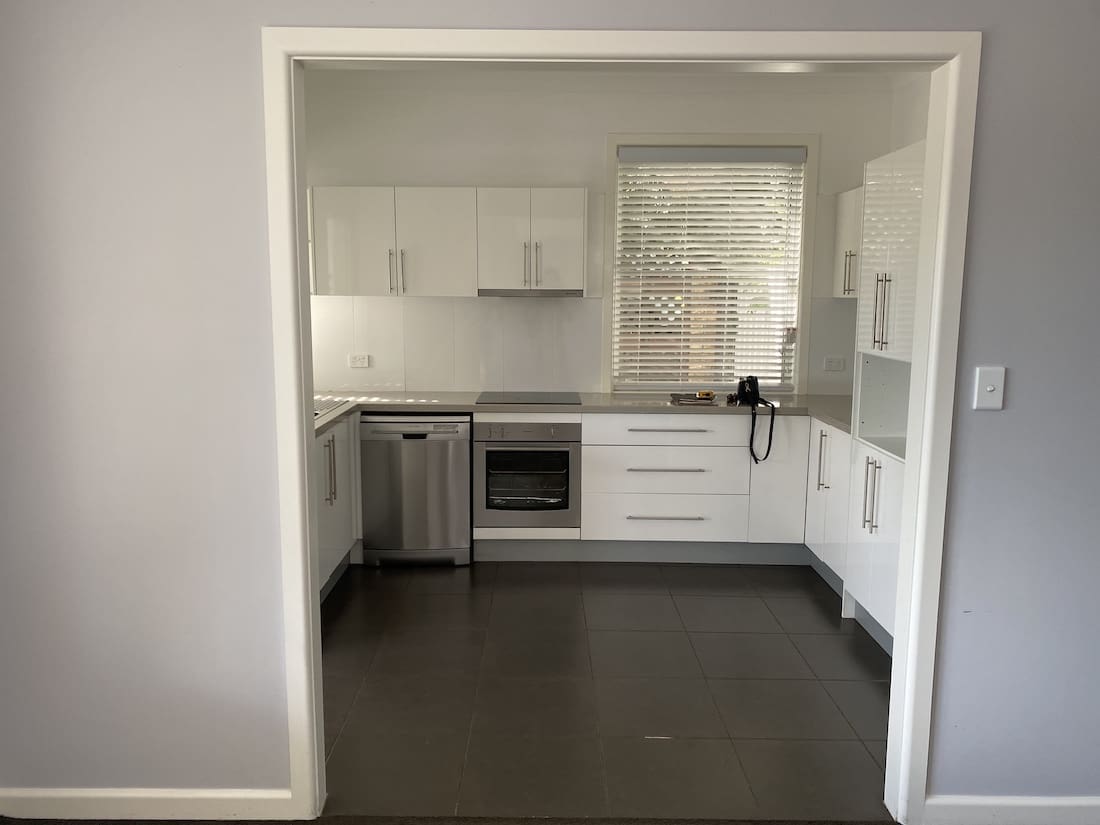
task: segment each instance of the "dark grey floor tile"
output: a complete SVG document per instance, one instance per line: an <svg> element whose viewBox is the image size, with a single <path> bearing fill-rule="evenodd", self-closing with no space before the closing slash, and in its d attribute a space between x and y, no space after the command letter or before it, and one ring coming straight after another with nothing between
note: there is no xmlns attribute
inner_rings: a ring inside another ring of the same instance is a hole
<svg viewBox="0 0 1100 825"><path fill-rule="evenodd" d="M348 630L322 637L322 666L325 673L337 673L351 675L364 673L370 665L381 642L382 636L381 629L352 631Z"/></svg>
<svg viewBox="0 0 1100 825"><path fill-rule="evenodd" d="M597 593L590 592L583 595L587 626L591 630L683 630L680 618L671 596L666 593L641 594Z"/></svg>
<svg viewBox="0 0 1100 825"><path fill-rule="evenodd" d="M783 565L763 565L746 568L747 574L758 595L766 598L799 597L826 597L834 593L826 582L810 566Z"/></svg>
<svg viewBox="0 0 1100 825"><path fill-rule="evenodd" d="M888 726L890 686L888 682L844 681L824 681L823 685L853 727L860 738L867 740L885 740Z"/></svg>
<svg viewBox="0 0 1100 825"><path fill-rule="evenodd" d="M734 744L760 807L761 815L770 818L829 820L838 819L892 821L883 803L884 774L859 741L795 741L735 740Z"/></svg>
<svg viewBox="0 0 1100 825"><path fill-rule="evenodd" d="M480 668L485 642L485 630L450 630L434 629L409 632L389 632L383 639L368 671L368 679L389 675L476 675Z"/></svg>
<svg viewBox="0 0 1100 825"><path fill-rule="evenodd" d="M610 811L612 817L749 819L755 816L757 809L733 747L729 739L665 739L605 738L603 742Z"/></svg>
<svg viewBox="0 0 1100 825"><path fill-rule="evenodd" d="M816 634L835 634L854 633L857 628L857 624L854 619L845 619L840 616L841 607L839 598L794 597L778 598L765 599L768 607L778 620L784 631L791 633Z"/></svg>
<svg viewBox="0 0 1100 825"><path fill-rule="evenodd" d="M588 638L582 629L512 628L493 628L486 643L484 670L486 674L502 676L550 677L572 677L587 676L591 673Z"/></svg>
<svg viewBox="0 0 1100 825"><path fill-rule="evenodd" d="M597 677L697 677L702 674L686 633L666 631L591 631L589 635L593 670Z"/></svg>
<svg viewBox="0 0 1100 825"><path fill-rule="evenodd" d="M816 680L710 680L709 685L731 737L739 739L855 739L856 735L829 695Z"/></svg>
<svg viewBox="0 0 1100 825"><path fill-rule="evenodd" d="M328 801L323 812L327 815L450 816L454 814L468 734L381 734L366 732L353 736L345 732L338 741L327 764Z"/></svg>
<svg viewBox="0 0 1100 825"><path fill-rule="evenodd" d="M579 593L581 589L579 565L571 563L500 562L494 589L500 591L520 590L525 591L537 590L550 591L559 591Z"/></svg>
<svg viewBox="0 0 1100 825"><path fill-rule="evenodd" d="M408 593L465 593L473 591L490 591L494 586L497 574L497 564L491 563L478 563L460 567L450 566L429 566L409 571Z"/></svg>
<svg viewBox="0 0 1100 825"><path fill-rule="evenodd" d="M658 736L704 738L727 737L727 732L706 684L702 679L659 678L655 679L597 679L596 690L601 736L634 737Z"/></svg>
<svg viewBox="0 0 1100 825"><path fill-rule="evenodd" d="M386 615L386 629L396 628L405 631L437 628L451 631L484 628L488 626L493 595L489 592L474 592L451 594L416 594L409 592L392 605Z"/></svg>
<svg viewBox="0 0 1100 825"><path fill-rule="evenodd" d="M864 740L864 744L877 764L883 769L885 769L886 763L886 759L887 741Z"/></svg>
<svg viewBox="0 0 1100 825"><path fill-rule="evenodd" d="M364 589L373 592L385 591L394 592L403 592L407 590L411 581L411 576L416 572L416 568L410 567L385 565L377 567L362 565L356 565L348 570L349 575L353 571L358 576L358 581Z"/></svg>
<svg viewBox="0 0 1100 825"><path fill-rule="evenodd" d="M324 673L323 678L323 708L325 743L325 754L330 753L353 705L356 696L364 680L364 674L342 674Z"/></svg>
<svg viewBox="0 0 1100 825"><path fill-rule="evenodd" d="M530 592L498 592L494 593L490 619L490 627L507 629L524 627L582 631L585 626L584 606L580 593L534 591Z"/></svg>
<svg viewBox="0 0 1100 825"><path fill-rule="evenodd" d="M364 684L346 721L346 731L397 734L468 733L473 715L478 682L476 676L442 676L418 675L414 676L385 676L369 680Z"/></svg>
<svg viewBox="0 0 1100 825"><path fill-rule="evenodd" d="M458 814L464 816L537 817L598 817L608 815L599 739L592 737L525 737L492 735L475 732L471 738L459 796Z"/></svg>
<svg viewBox="0 0 1100 825"><path fill-rule="evenodd" d="M685 628L690 631L709 632L737 632L776 633L783 632L780 626L761 598L747 596L702 596L679 594L674 599Z"/></svg>
<svg viewBox="0 0 1100 825"><path fill-rule="evenodd" d="M755 595L755 589L743 567L734 565L678 564L680 565L661 565L661 572L666 585L672 593L707 595Z"/></svg>
<svg viewBox="0 0 1100 825"><path fill-rule="evenodd" d="M794 634L790 637L820 680L889 680L891 665L890 657L864 632L860 631L849 635L806 635Z"/></svg>
<svg viewBox="0 0 1100 825"><path fill-rule="evenodd" d="M651 564L609 563L585 563L580 565L581 578L584 591L613 592L661 593L667 592L667 588L659 566Z"/></svg>
<svg viewBox="0 0 1100 825"><path fill-rule="evenodd" d="M704 634L692 633L691 640L705 675L710 678L755 679L812 679L814 675L787 636L780 634Z"/></svg>
<svg viewBox="0 0 1100 825"><path fill-rule="evenodd" d="M595 736L598 732L595 692L591 678L537 678L484 676L478 690L473 730L479 734L552 737L557 736Z"/></svg>

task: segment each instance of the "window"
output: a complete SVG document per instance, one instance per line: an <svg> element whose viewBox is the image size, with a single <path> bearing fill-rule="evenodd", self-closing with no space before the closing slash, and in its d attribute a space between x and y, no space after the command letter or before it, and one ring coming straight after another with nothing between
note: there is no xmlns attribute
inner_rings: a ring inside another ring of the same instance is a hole
<svg viewBox="0 0 1100 825"><path fill-rule="evenodd" d="M687 386L722 388L735 386L739 377L753 375L771 389L792 390L801 262L806 151L804 147L693 147L619 146L618 151L615 266L613 279L612 384L615 390L664 390Z"/></svg>

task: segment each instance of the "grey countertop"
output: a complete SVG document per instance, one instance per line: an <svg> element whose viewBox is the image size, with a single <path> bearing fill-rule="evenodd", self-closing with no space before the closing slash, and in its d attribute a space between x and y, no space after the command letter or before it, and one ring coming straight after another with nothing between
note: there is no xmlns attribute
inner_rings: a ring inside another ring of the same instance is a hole
<svg viewBox="0 0 1100 825"><path fill-rule="evenodd" d="M344 403L315 418L315 432L319 433L329 425L349 412L359 410L389 413L420 412L499 412L666 413L741 415L748 414L749 409L721 404L713 406L673 406L664 394L581 393L581 407L572 405L476 404L477 392L440 392L394 391L386 393L319 392L317 397L327 399L344 399ZM777 405L777 414L792 415L810 415L846 432L850 432L852 396L830 395L776 395L767 397Z"/></svg>

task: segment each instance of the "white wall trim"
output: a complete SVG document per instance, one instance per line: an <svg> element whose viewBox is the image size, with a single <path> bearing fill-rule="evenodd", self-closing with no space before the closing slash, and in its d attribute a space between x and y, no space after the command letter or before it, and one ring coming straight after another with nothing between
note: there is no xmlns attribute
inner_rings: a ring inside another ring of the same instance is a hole
<svg viewBox="0 0 1100 825"><path fill-rule="evenodd" d="M285 819L293 801L290 789L93 788L0 788L0 814L17 818L88 819Z"/></svg>
<svg viewBox="0 0 1100 825"><path fill-rule="evenodd" d="M309 549L317 540L307 494L308 458L313 427L308 427L311 349L307 276L298 277L299 262L306 260L297 242L303 217L295 210L295 107L302 103L292 92L298 68L307 60L531 62L681 62L752 63L756 61L854 63L911 61L945 63L952 68L943 90L944 165L939 202L939 225L928 324L924 329L928 393L917 417L923 440L907 467L905 516L913 520L903 525L902 584L912 582L913 598L899 598L899 632L895 642L895 688L887 762L886 806L899 821L920 825L925 809L946 492L955 377L981 34L977 32L761 31L440 30L278 27L262 29L279 495L280 501L292 800L303 818L317 816L325 793L320 725L319 604ZM915 340L914 368L921 352Z"/></svg>
<svg viewBox="0 0 1100 825"><path fill-rule="evenodd" d="M926 799L924 825L1039 825L1094 825L1100 821L1100 796L1035 797L1021 796L987 796L937 795Z"/></svg>

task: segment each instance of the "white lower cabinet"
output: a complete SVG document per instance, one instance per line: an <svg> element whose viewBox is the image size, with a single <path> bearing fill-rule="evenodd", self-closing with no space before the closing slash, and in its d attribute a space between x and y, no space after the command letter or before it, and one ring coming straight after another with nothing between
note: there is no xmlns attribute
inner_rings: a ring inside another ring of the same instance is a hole
<svg viewBox="0 0 1100 825"><path fill-rule="evenodd" d="M896 603L900 525L904 472L904 463L858 442L851 453L847 559L844 588L888 633L893 634Z"/></svg>
<svg viewBox="0 0 1100 825"><path fill-rule="evenodd" d="M809 461L806 492L806 516L805 543L818 559L826 565L841 579L845 579L848 536L851 436L837 428L811 418Z"/></svg>
<svg viewBox="0 0 1100 825"><path fill-rule="evenodd" d="M749 467L750 475L748 541L764 543L803 543L805 534L805 500L802 494L807 471L810 419L804 416L776 415L771 453L765 461L754 464L747 450L741 451ZM758 415L755 443L757 455L763 456L768 444L768 415Z"/></svg>
<svg viewBox="0 0 1100 825"><path fill-rule="evenodd" d="M582 540L721 541L745 541L747 536L749 497L741 495L652 494L585 492L582 497Z"/></svg>
<svg viewBox="0 0 1100 825"><path fill-rule="evenodd" d="M748 495L749 491L749 465L745 460L745 449L733 447L630 446L587 445L582 449L582 475L584 492L597 493L688 494Z"/></svg>
<svg viewBox="0 0 1100 825"><path fill-rule="evenodd" d="M318 589L323 588L354 543L354 489L352 475L352 444L357 442L353 437L354 415L338 422L315 438L313 463L314 475L314 493L318 518Z"/></svg>

